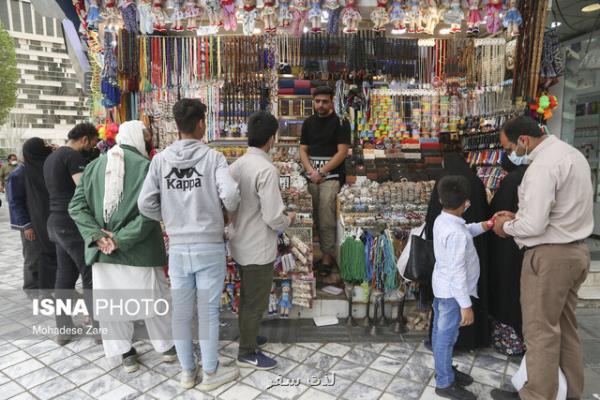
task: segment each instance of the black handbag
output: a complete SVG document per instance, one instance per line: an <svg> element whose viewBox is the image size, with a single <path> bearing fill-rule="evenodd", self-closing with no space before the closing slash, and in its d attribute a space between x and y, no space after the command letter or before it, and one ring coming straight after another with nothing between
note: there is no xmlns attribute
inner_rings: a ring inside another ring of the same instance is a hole
<svg viewBox="0 0 600 400"><path fill-rule="evenodd" d="M428 284L431 282L432 275L435 264L435 259L433 241L423 238L425 228L424 228L419 236L415 235L411 235L411 242L408 262L404 273L404 277L409 280L416 282Z"/></svg>

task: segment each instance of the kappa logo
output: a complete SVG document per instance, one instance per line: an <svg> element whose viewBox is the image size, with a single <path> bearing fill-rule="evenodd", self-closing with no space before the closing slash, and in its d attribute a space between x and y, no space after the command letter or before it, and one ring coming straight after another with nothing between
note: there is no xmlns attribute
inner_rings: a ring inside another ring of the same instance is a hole
<svg viewBox="0 0 600 400"><path fill-rule="evenodd" d="M194 188L198 188L202 186L201 179L203 175L198 172L195 167L183 169L173 168L172 169L169 174L164 177L167 183L167 189L173 189L186 191Z"/></svg>

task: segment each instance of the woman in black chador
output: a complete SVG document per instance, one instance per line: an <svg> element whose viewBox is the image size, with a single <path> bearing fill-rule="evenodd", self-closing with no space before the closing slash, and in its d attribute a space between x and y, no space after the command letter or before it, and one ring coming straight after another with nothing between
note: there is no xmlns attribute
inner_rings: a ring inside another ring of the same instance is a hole
<svg viewBox="0 0 600 400"><path fill-rule="evenodd" d="M478 299L472 298L475 321L473 325L466 327L461 327L455 349L464 350L470 350L480 347L487 347L490 343L490 333L488 317L488 242L490 234L486 233L474 238L474 242L480 261L480 276L478 284ZM447 175L459 175L468 179L471 185L471 195L470 199L471 205L468 210L464 213L463 217L467 223L473 223L488 220L491 214L487 199L485 188L481 180L460 154L456 153L449 153L444 156L443 174L437 180ZM426 220L426 234L428 239L433 239L433 228L435 220L440 214L442 210L438 195L436 183L429 203ZM429 334L431 339L431 327Z"/></svg>
<svg viewBox="0 0 600 400"><path fill-rule="evenodd" d="M496 235L489 235L489 296L490 315L496 320L512 327L522 338L522 321L520 301L520 281L523 253L515 243L512 237L504 239ZM521 183L527 166L515 166L505 155L502 160L502 167L508 173L502 182L491 203L491 213L506 210L516 213L518 209L518 187Z"/></svg>

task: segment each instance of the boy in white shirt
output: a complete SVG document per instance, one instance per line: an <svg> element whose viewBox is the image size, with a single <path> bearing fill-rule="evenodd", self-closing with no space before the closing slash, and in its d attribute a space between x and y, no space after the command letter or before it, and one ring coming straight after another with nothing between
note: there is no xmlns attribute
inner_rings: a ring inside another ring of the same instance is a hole
<svg viewBox="0 0 600 400"><path fill-rule="evenodd" d="M436 378L436 394L441 397L462 400L476 399L475 395L463 387L473 383L473 378L459 371L452 366L453 347L458 337L460 327L471 325L475 320L470 296L477 297L477 285L480 271L479 260L472 238L490 230L490 221L467 224L461 215L469 208L470 185L468 180L462 176L450 175L441 179L438 184L438 191L443 210L434 223L434 250L436 262L432 278L434 297L433 309L434 313L432 340Z"/></svg>

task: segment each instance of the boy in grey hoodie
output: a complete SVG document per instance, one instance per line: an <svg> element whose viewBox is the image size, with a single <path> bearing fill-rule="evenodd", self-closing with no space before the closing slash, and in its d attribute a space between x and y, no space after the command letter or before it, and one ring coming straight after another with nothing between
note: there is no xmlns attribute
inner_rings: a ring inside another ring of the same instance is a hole
<svg viewBox="0 0 600 400"><path fill-rule="evenodd" d="M225 156L200 142L206 131L205 118L206 106L196 99L182 99L173 106L174 116L181 138L153 158L138 201L138 206L141 214L164 223L169 239L169 271L173 301L173 330L178 357L182 367L181 385L186 388L194 387L198 366L194 359L192 340L192 326L194 301L196 297L198 308L199 332L203 371L201 390L210 391L237 378L239 374L237 367L218 366L219 314L220 298L226 271L223 209L231 214L237 209L240 199L238 187L230 175Z"/></svg>

